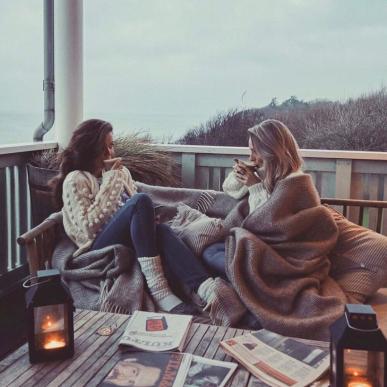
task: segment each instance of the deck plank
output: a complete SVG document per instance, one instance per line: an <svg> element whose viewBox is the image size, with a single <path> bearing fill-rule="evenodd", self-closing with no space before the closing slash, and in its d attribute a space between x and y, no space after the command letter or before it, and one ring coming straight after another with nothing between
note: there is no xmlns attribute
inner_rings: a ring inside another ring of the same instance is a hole
<svg viewBox="0 0 387 387"><path fill-rule="evenodd" d="M197 329L190 340L189 341L184 350L184 352L193 353L196 349L200 343L207 330L209 326L204 324L197 324L199 325Z"/></svg>
<svg viewBox="0 0 387 387"><path fill-rule="evenodd" d="M206 331L204 335L200 340L197 346L194 351L194 354L202 357L207 350L218 328L218 326L212 325L213 326L208 326Z"/></svg>
<svg viewBox="0 0 387 387"><path fill-rule="evenodd" d="M217 350L219 346L219 342L223 340L228 328L223 326L218 326L216 331L206 351L203 355L203 356L208 358L213 359Z"/></svg>
<svg viewBox="0 0 387 387"><path fill-rule="evenodd" d="M213 359L220 360L224 360L225 356L226 358L226 354L225 352L221 346L219 346L216 350L215 355L214 353ZM234 328L228 328L223 338L223 340L230 338L235 336L236 329Z"/></svg>
<svg viewBox="0 0 387 387"><path fill-rule="evenodd" d="M119 351L118 343L121 338L123 331L121 328L123 326L125 327L128 320L128 315L118 315L116 322L117 326L117 330L109 337L105 337L105 340L101 342L101 345L93 352L93 356L88 356L84 361L78 360L82 362L81 363L79 368L65 380L61 386L66 387L71 387L75 385L83 386L92 377L95 370L100 368L104 366L106 360L107 360L104 356L107 350L112 349L116 351Z"/></svg>

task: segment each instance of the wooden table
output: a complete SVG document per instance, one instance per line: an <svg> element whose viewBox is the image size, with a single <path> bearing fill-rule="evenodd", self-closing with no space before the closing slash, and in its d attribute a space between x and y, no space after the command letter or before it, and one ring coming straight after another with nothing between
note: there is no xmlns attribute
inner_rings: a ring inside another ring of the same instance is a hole
<svg viewBox="0 0 387 387"><path fill-rule="evenodd" d="M29 361L27 343L21 347L0 362L0 386L10 386L14 387L21 386L97 386L115 364L119 357L118 342L128 320L128 315L97 312L85 310L77 310L74 321L75 337L75 354L73 358L63 361L48 362L31 365ZM232 361L218 345L221 340L243 334L245 330L195 323L191 326L184 351L209 358ZM245 369L238 367L228 386L253 386L255 378ZM113 324L117 325L117 330L110 336L101 336L96 332L99 328Z"/></svg>

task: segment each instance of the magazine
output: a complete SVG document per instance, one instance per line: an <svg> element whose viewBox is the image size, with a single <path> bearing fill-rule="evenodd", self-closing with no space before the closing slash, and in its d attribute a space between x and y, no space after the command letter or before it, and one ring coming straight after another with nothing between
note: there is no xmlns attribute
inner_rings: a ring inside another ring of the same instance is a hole
<svg viewBox="0 0 387 387"><path fill-rule="evenodd" d="M223 387L227 382L237 367L235 363L211 360L185 353L169 352L132 352L122 354L121 357L107 375L100 385L101 387L116 386L183 387Z"/></svg>
<svg viewBox="0 0 387 387"><path fill-rule="evenodd" d="M183 387L223 387L227 382L237 367L236 363L215 360L193 355L187 375Z"/></svg>
<svg viewBox="0 0 387 387"><path fill-rule="evenodd" d="M185 354L181 353L133 352L123 354L108 374L100 385L101 387L116 386L155 386L172 387L183 386L184 380L189 368L191 358Z"/></svg>
<svg viewBox="0 0 387 387"><path fill-rule="evenodd" d="M121 339L119 345L131 346L134 350L139 349L149 351L170 351L175 350L182 351L192 320L192 316L162 313L139 311L135 311L130 319Z"/></svg>
<svg viewBox="0 0 387 387"><path fill-rule="evenodd" d="M328 343L287 337L262 329L262 330L225 340L220 343L224 350L243 365L265 385L283 387L302 387L310 384L319 378L328 370L329 364L329 348Z"/></svg>

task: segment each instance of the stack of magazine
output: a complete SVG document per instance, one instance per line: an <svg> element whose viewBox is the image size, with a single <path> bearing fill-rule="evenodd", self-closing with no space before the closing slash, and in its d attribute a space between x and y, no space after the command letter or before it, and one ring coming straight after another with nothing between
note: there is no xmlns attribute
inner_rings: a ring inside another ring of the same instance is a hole
<svg viewBox="0 0 387 387"><path fill-rule="evenodd" d="M223 387L227 382L237 367L236 363L213 360L185 353L175 352L183 349L192 320L192 316L136 311L132 316L119 343L122 350L119 359L99 386L140 386L185 387L203 386L210 387Z"/></svg>

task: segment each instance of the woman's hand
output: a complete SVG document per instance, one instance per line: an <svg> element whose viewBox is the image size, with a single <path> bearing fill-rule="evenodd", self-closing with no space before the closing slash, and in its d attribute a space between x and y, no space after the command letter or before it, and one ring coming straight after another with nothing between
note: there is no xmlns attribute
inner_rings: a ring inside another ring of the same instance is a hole
<svg viewBox="0 0 387 387"><path fill-rule="evenodd" d="M255 174L253 169L243 164L243 162L239 161L234 165L234 169L235 175L238 181L244 185L248 186L249 187L262 181L261 180L256 174Z"/></svg>
<svg viewBox="0 0 387 387"><path fill-rule="evenodd" d="M118 158L104 160L104 165L106 170L113 170L122 169L123 164L122 163L122 158L120 157L116 157Z"/></svg>

